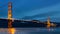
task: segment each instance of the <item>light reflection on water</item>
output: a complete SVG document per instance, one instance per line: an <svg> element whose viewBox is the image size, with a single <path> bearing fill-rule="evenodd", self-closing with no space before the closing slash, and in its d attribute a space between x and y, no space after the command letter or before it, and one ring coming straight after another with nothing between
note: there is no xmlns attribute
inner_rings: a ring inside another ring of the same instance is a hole
<svg viewBox="0 0 60 34"><path fill-rule="evenodd" d="M15 28L8 28L8 34L15 34L15 30L16 32Z"/></svg>
<svg viewBox="0 0 60 34"><path fill-rule="evenodd" d="M9 28L11 29L7 28L0 28L0 34L9 34L10 31L10 34L12 33L13 34L50 34L48 33L52 34L56 34L60 32L60 28L50 28L50 32L48 29L44 28Z"/></svg>

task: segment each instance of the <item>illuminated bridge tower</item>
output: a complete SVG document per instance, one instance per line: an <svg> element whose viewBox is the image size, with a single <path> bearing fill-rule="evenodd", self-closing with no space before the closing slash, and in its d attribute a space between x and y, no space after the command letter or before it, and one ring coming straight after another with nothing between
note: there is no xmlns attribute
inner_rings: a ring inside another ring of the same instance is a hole
<svg viewBox="0 0 60 34"><path fill-rule="evenodd" d="M51 24L50 23L50 17L48 17L47 24L47 28L50 28Z"/></svg>
<svg viewBox="0 0 60 34"><path fill-rule="evenodd" d="M11 28L12 26L12 3L10 1L8 4L8 28Z"/></svg>

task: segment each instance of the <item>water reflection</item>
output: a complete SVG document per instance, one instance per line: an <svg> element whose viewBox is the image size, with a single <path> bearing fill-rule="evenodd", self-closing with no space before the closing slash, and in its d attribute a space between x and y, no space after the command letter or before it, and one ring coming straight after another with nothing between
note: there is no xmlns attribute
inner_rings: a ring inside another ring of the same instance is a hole
<svg viewBox="0 0 60 34"><path fill-rule="evenodd" d="M8 28L8 34L15 34L15 30L16 32L15 28Z"/></svg>
<svg viewBox="0 0 60 34"><path fill-rule="evenodd" d="M41 34L47 34L51 33L52 34L52 33L55 34L58 32L60 32L60 28L49 28L51 29L43 28L0 28L0 34L38 34L36 33Z"/></svg>

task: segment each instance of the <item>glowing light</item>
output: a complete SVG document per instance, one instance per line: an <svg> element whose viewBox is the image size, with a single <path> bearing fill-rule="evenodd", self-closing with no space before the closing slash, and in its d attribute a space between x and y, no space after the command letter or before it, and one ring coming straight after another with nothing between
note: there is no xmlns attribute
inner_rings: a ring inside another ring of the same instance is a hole
<svg viewBox="0 0 60 34"><path fill-rule="evenodd" d="M8 28L8 33L11 34L15 34L15 30L16 32L15 28Z"/></svg>
<svg viewBox="0 0 60 34"><path fill-rule="evenodd" d="M47 28L50 28L51 24L49 22L47 25Z"/></svg>
<svg viewBox="0 0 60 34"><path fill-rule="evenodd" d="M48 28L50 28L51 24L50 23L50 18L48 16L47 27Z"/></svg>

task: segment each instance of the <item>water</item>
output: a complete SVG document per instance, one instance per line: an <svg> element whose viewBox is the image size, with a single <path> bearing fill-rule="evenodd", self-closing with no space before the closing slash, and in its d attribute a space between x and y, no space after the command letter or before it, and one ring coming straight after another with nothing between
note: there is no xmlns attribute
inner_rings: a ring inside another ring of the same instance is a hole
<svg viewBox="0 0 60 34"><path fill-rule="evenodd" d="M10 34L8 33L13 34L60 34L60 28L49 28L51 29L43 28L9 28L11 29L7 28L0 28L0 34ZM10 32L9 33L9 31L10 31Z"/></svg>

